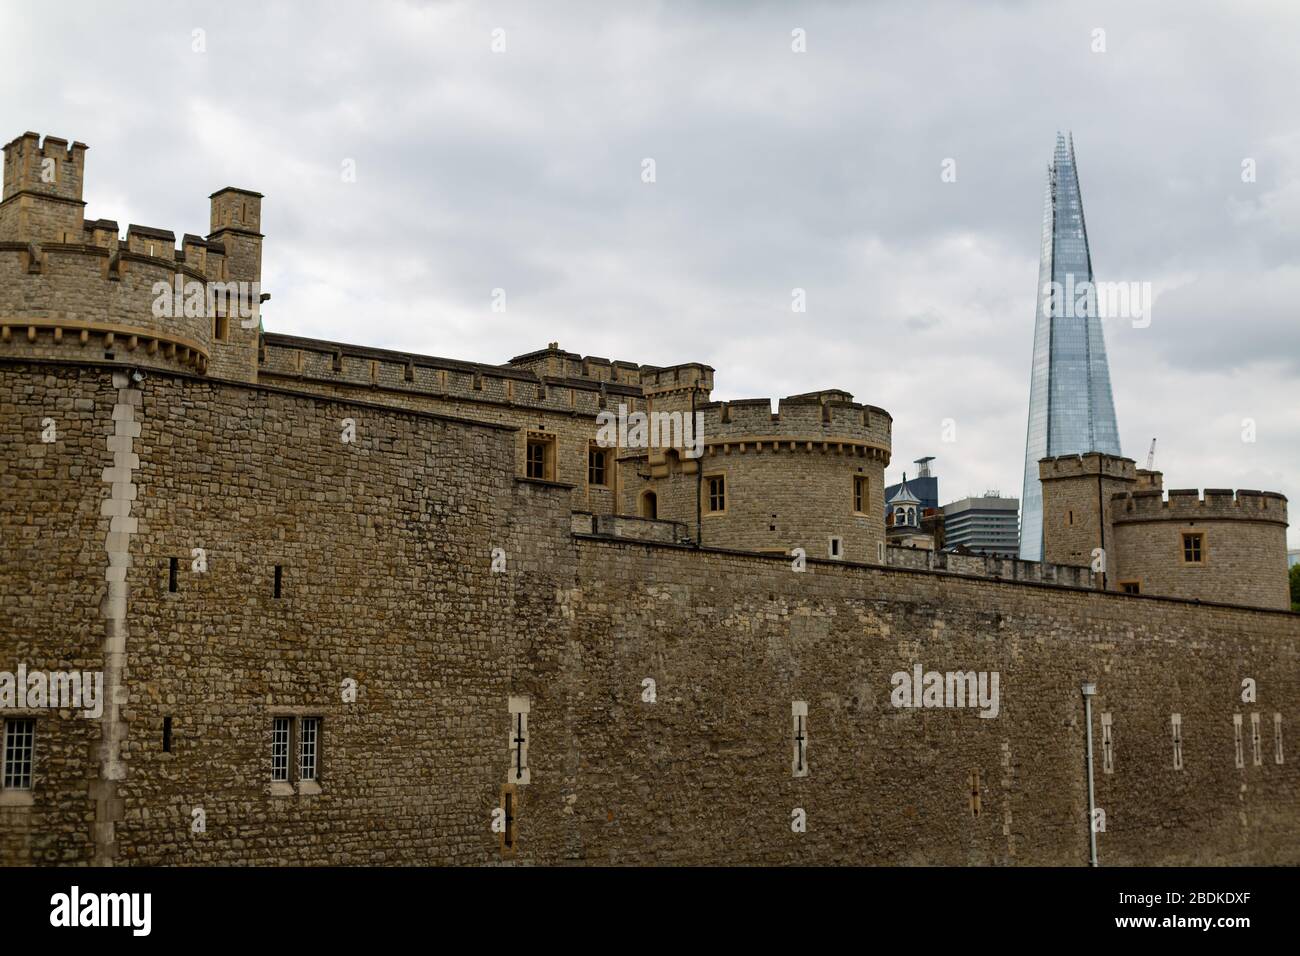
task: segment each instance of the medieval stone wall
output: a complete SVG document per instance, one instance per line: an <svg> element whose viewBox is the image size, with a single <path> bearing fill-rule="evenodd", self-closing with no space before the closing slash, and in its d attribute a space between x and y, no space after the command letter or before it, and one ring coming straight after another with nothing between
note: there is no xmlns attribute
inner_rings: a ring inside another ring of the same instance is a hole
<svg viewBox="0 0 1300 956"><path fill-rule="evenodd" d="M1098 803L1107 813L1103 863L1299 863L1297 759L1274 760L1274 726L1287 737L1300 719L1300 617L1282 613L816 560L798 574L789 559L574 534L567 488L517 479L512 430L366 403L160 373L125 389L109 368L0 363L0 599L12 610L0 629L0 667L95 667L107 660L105 540L128 527L121 753L113 758L95 721L55 711L38 712L36 784L27 806L0 806L0 862L237 863L771 863L1084 864L1087 852L1081 682L1093 679ZM890 677L920 664L923 670L998 673L998 716L985 719L976 708L894 708ZM271 785L274 719L322 719L318 787ZM489 825L511 777L511 697L528 699L529 782L512 790L511 852ZM792 773L792 703L806 702L806 777ZM1170 718L1181 717L1182 769L1174 769ZM1103 772L1102 714L1112 730L1112 773ZM59 422L57 442L41 442L43 418ZM1258 701L1241 702L1243 679L1257 682ZM1238 767L1234 716L1247 728ZM112 468L127 468L129 484L105 480ZM791 830L794 810L806 813L806 833ZM1256 763L1252 714L1262 727Z"/></svg>

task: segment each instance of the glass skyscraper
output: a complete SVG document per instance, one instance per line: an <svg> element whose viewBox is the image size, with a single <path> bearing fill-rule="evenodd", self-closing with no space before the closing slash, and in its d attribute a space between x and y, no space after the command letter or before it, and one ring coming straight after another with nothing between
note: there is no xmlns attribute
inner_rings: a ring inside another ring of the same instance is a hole
<svg viewBox="0 0 1300 956"><path fill-rule="evenodd" d="M1020 527L1020 558L1041 562L1043 525L1042 496L1038 467L1040 458L1095 451L1116 455L1121 454L1102 327L1095 294L1091 294L1093 276L1072 139L1058 133L1053 161L1049 168L1044 210Z"/></svg>

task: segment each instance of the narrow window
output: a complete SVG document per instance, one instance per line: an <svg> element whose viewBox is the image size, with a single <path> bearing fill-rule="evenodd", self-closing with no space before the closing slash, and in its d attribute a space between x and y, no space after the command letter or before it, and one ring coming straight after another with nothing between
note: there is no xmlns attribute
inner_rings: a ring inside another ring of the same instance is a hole
<svg viewBox="0 0 1300 956"><path fill-rule="evenodd" d="M169 571L168 588L169 592L177 592L178 588L178 558L172 557L169 561Z"/></svg>
<svg viewBox="0 0 1300 956"><path fill-rule="evenodd" d="M1274 755L1275 763L1280 765L1284 763L1283 743L1282 734L1282 717L1281 713L1275 713L1273 721L1274 725Z"/></svg>
<svg viewBox="0 0 1300 956"><path fill-rule="evenodd" d="M162 746L163 752L171 753L172 731L172 717L166 716L163 721L162 736Z"/></svg>
<svg viewBox="0 0 1300 956"><path fill-rule="evenodd" d="M641 517L654 520L657 519L657 497L654 491L648 491L643 493L641 500Z"/></svg>
<svg viewBox="0 0 1300 956"><path fill-rule="evenodd" d="M227 340L228 328L228 317L220 314L214 317L214 339L223 342Z"/></svg>
<svg viewBox="0 0 1300 956"><path fill-rule="evenodd" d="M1195 564L1204 563L1204 534L1199 533L1186 533L1182 534L1183 548L1183 557L1184 563Z"/></svg>
<svg viewBox="0 0 1300 956"><path fill-rule="evenodd" d="M1261 715L1258 713L1251 713L1252 757L1254 766L1261 766L1263 761L1262 750Z"/></svg>
<svg viewBox="0 0 1300 956"><path fill-rule="evenodd" d="M853 482L853 512L861 514L866 513L869 499L868 494L868 479L866 476L856 475Z"/></svg>
<svg viewBox="0 0 1300 956"><path fill-rule="evenodd" d="M279 600L282 596L282 587L283 569L281 565L274 565L274 597Z"/></svg>
<svg viewBox="0 0 1300 956"><path fill-rule="evenodd" d="M832 559L838 559L842 558L842 538L837 536L831 536L829 544L829 557Z"/></svg>
<svg viewBox="0 0 1300 956"><path fill-rule="evenodd" d="M711 513L720 513L726 511L726 499L725 476L721 475L707 477L707 510Z"/></svg>
<svg viewBox="0 0 1300 956"><path fill-rule="evenodd" d="M528 784L530 780L530 769L528 755L529 738L528 721L530 710L530 701L528 697L520 697L510 696L508 700L508 713L510 718L509 751L510 762L507 777L507 783L517 786Z"/></svg>
<svg viewBox="0 0 1300 956"><path fill-rule="evenodd" d="M1235 756L1235 766L1238 768L1244 768L1245 764L1244 760L1243 737L1243 723L1241 714L1233 714L1234 732Z"/></svg>
<svg viewBox="0 0 1300 956"><path fill-rule="evenodd" d="M977 768L970 771L968 779L970 808L972 816L978 818L982 810L981 797L981 787L980 772Z"/></svg>
<svg viewBox="0 0 1300 956"><path fill-rule="evenodd" d="M1067 510L1066 515L1066 526L1073 526L1075 522L1075 516L1073 510Z"/></svg>
<svg viewBox="0 0 1300 956"><path fill-rule="evenodd" d="M797 778L808 776L807 747L807 718L808 706L806 701L793 701L792 706L792 733L793 751L792 766L793 776Z"/></svg>
<svg viewBox="0 0 1300 956"><path fill-rule="evenodd" d="M1181 731L1181 714L1171 714L1171 723L1173 746L1173 770L1180 771L1183 767L1183 743Z"/></svg>
<svg viewBox="0 0 1300 956"><path fill-rule="evenodd" d="M4 789L30 790L32 786L32 777L35 719L5 719L4 724L4 746L2 784Z"/></svg>
<svg viewBox="0 0 1300 956"><path fill-rule="evenodd" d="M1101 713L1103 773L1108 774L1113 773L1114 765L1114 756L1112 730L1112 713Z"/></svg>
<svg viewBox="0 0 1300 956"><path fill-rule="evenodd" d="M303 781L316 781L318 772L318 747L320 719L315 717L305 717L300 720L299 730L298 767L298 780Z"/></svg>
<svg viewBox="0 0 1300 956"><path fill-rule="evenodd" d="M502 803L503 817L501 835L501 848L502 856L507 858L515 856L516 846L517 792L513 784L508 784L502 787Z"/></svg>
<svg viewBox="0 0 1300 956"><path fill-rule="evenodd" d="M594 486L607 486L607 450L593 444L589 450L588 484Z"/></svg>
<svg viewBox="0 0 1300 956"><path fill-rule="evenodd" d="M272 758L272 781L279 782L289 782L289 765L288 761L291 725L291 717L275 717L273 725Z"/></svg>

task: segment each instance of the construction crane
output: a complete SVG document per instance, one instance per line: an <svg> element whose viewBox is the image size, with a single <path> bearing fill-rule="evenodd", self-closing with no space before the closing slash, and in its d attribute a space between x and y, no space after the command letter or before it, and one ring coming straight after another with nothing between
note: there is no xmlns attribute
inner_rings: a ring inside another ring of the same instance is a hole
<svg viewBox="0 0 1300 956"><path fill-rule="evenodd" d="M1156 438L1153 438L1151 443L1146 462L1146 470L1153 470L1154 458L1156 443Z"/></svg>

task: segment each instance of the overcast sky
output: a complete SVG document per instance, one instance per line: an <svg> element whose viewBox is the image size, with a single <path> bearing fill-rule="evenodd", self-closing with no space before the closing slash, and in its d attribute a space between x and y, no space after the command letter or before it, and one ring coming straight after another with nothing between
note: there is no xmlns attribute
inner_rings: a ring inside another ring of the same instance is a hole
<svg viewBox="0 0 1300 956"><path fill-rule="evenodd" d="M1149 328L1114 320L1105 326L1123 451L1142 465L1152 436L1167 487L1241 487L1283 491L1300 508L1300 3L683 3L8 3L0 14L0 140L32 130L87 142L87 216L205 234L210 191L228 184L262 191L267 329L496 364L554 341L575 353L659 365L699 360L717 368L715 399L774 397L833 386L894 415L893 480L919 456L934 455L943 501L994 488L1019 497L1045 172L1057 130L1073 130L1095 274L1101 280L1151 282L1155 296ZM792 289L806 289L807 313L792 312ZM506 290L506 313L491 311L494 288ZM954 419L956 441L943 442L943 420ZM793 30L804 30L806 52L794 52ZM644 159L654 159L655 182L643 182ZM1256 441L1243 441L1243 419L1253 419Z"/></svg>

